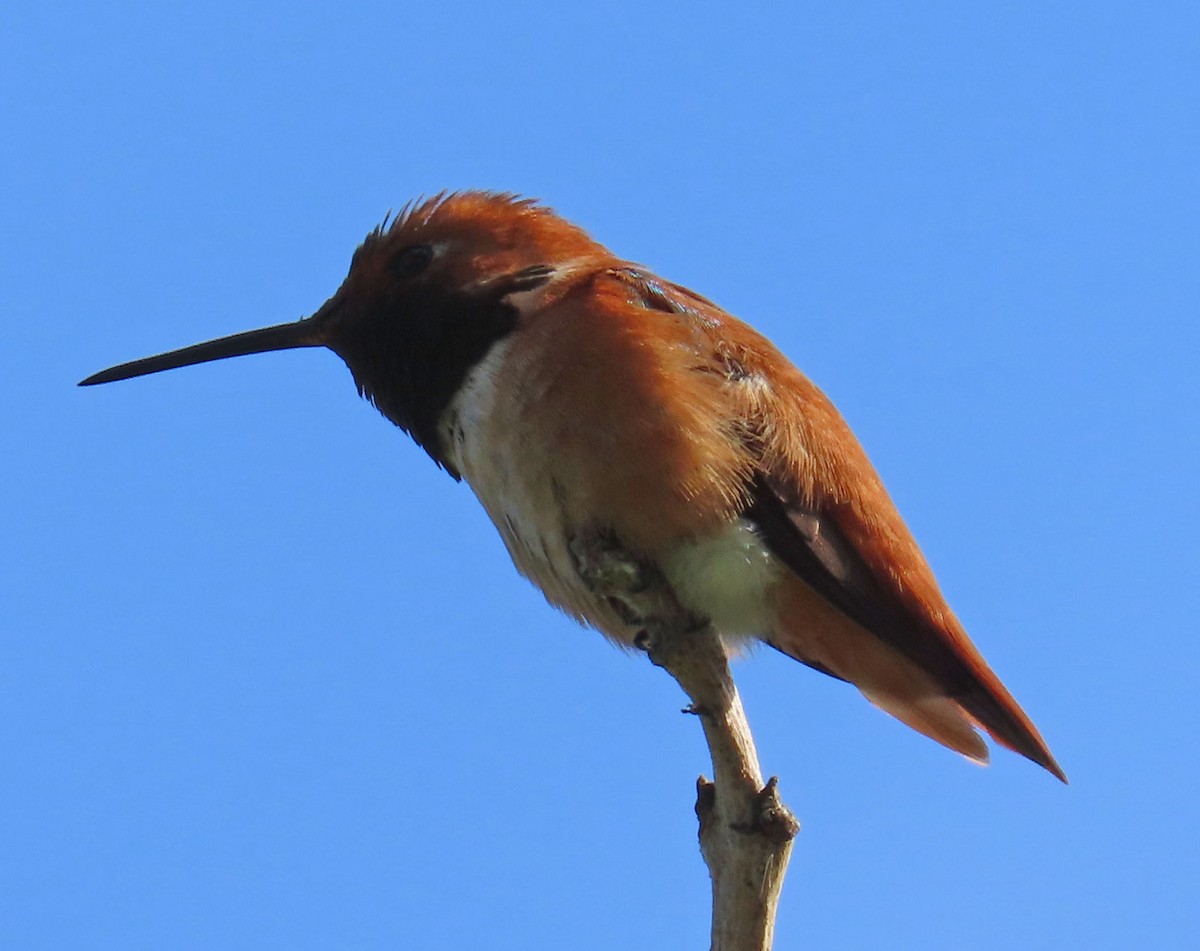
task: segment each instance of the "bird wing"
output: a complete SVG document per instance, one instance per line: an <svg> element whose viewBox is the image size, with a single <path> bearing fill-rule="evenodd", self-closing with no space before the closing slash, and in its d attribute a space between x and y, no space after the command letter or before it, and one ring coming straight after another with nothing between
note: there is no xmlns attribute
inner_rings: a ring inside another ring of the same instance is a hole
<svg viewBox="0 0 1200 951"><path fill-rule="evenodd" d="M858 441L831 402L764 337L702 297L632 266L615 272L640 298L640 305L689 319L709 350L704 371L725 374L727 394L742 437L751 445L756 464L742 516L755 525L770 550L790 570L791 601L804 616L772 633L769 643L796 659L855 684L875 702L914 727L976 759L987 755L966 720L981 726L996 740L1066 780L1038 731L982 657L947 604L924 557ZM804 628L806 622L833 632L838 643L825 653ZM813 616L817 598L836 615L839 623Z"/></svg>

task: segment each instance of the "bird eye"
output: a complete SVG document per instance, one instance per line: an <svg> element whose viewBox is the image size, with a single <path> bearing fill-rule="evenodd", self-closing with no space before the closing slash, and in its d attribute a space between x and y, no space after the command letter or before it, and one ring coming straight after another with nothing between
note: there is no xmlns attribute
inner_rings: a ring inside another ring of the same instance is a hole
<svg viewBox="0 0 1200 951"><path fill-rule="evenodd" d="M410 245L399 251L392 259L390 263L390 269L393 275L400 278L410 278L420 273L426 269L432 260L434 255L433 248L427 244Z"/></svg>

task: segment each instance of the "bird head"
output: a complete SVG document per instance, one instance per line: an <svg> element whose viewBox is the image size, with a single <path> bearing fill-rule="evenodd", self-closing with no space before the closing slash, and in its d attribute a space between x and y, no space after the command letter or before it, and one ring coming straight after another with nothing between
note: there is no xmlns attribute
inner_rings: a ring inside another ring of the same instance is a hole
<svg viewBox="0 0 1200 951"><path fill-rule="evenodd" d="M517 325L519 295L539 290L570 262L591 262L612 256L583 231L533 200L489 192L471 191L436 196L413 204L372 231L354 253L348 275L334 295L312 315L301 320L240 333L116 366L88 377L80 385L91 386L230 357L294 348L325 347L340 355L353 374L359 392L438 460L436 421L472 367Z"/></svg>

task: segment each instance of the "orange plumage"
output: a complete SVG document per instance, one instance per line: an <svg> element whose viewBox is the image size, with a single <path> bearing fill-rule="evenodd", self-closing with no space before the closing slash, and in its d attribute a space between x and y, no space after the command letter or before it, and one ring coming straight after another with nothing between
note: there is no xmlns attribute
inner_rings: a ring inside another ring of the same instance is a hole
<svg viewBox="0 0 1200 951"><path fill-rule="evenodd" d="M660 569L684 604L730 637L756 636L808 665L857 685L869 699L910 726L975 760L986 761L988 751L972 726L1065 779L1034 726L977 652L946 603L923 556L853 434L827 398L766 339L707 300L618 258L568 222L536 203L488 193L468 192L426 200L367 237L341 289L312 318L116 367L84 382L102 382L241 353L301 346L326 346L344 357L362 393L419 442L439 464L470 484L496 524L517 567L557 605L623 643L637 634L575 572L568 545L579 532L609 532L626 550Z"/></svg>

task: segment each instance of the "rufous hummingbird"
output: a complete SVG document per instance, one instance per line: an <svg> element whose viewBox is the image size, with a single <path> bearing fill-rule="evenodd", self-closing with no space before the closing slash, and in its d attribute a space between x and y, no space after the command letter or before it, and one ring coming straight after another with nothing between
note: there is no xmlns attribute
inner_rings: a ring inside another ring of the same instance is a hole
<svg viewBox="0 0 1200 951"><path fill-rule="evenodd" d="M230 336L107 369L81 382L89 386L232 356L301 347L328 347L346 362L361 393L452 476L469 484L495 523L518 570L540 588L551 603L624 645L634 643L638 627L587 587L573 563L569 545L579 533L601 531L662 576L685 609L711 622L729 643L756 637L808 666L855 685L870 701L905 723L977 763L990 755L975 727L1066 781L1036 728L976 650L942 596L930 568L855 437L829 400L764 337L702 296L615 256L579 228L533 200L470 190L419 201L370 233L354 254L348 275L336 293L309 318Z"/></svg>

